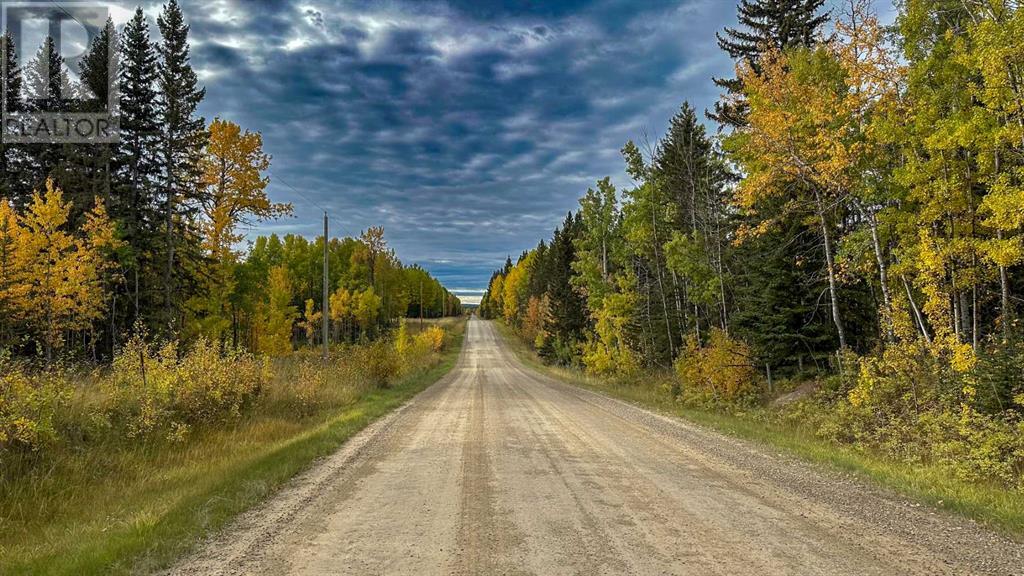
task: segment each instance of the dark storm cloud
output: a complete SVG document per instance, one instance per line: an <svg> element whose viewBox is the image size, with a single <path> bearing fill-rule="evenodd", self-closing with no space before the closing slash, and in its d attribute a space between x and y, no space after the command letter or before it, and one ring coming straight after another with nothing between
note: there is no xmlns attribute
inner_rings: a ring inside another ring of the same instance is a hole
<svg viewBox="0 0 1024 576"><path fill-rule="evenodd" d="M551 233L590 184L609 174L621 185L628 185L618 151L627 139L657 138L685 98L701 110L711 105L717 93L709 77L729 73L732 65L716 48L713 33L734 20L734 4L722 0L638 1L577 0L542 2L522 0L358 1L184 0L184 7L192 25L195 63L209 92L202 113L230 119L264 134L266 148L273 156L271 194L296 203L296 218L259 227L258 232L318 234L320 206L330 211L336 232L350 234L381 223L403 260L422 263L452 287L480 288L509 252L515 256Z"/></svg>

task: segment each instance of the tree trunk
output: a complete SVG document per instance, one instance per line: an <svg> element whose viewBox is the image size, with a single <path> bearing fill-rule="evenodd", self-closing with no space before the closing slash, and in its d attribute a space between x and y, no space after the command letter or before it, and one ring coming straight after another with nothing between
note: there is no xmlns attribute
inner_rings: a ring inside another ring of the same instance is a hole
<svg viewBox="0 0 1024 576"><path fill-rule="evenodd" d="M700 346L701 338L701 331L699 314L699 310L698 306L694 303L695 325L696 335L698 346Z"/></svg>
<svg viewBox="0 0 1024 576"><path fill-rule="evenodd" d="M978 289L976 285L972 287L972 308L972 346L977 352L980 344L978 305Z"/></svg>
<svg viewBox="0 0 1024 576"><path fill-rule="evenodd" d="M644 287L646 292L645 303L645 315L647 326L645 344L647 347L647 359L653 358L656 353L656 346L654 334L654 329L651 311L651 288L650 275L649 271L644 270Z"/></svg>
<svg viewBox="0 0 1024 576"><path fill-rule="evenodd" d="M871 213L869 219L872 242L879 270L879 274L884 306L887 311L891 311L891 306L892 300L889 285L887 264L885 260L884 254L879 237L878 230L877 218L875 213Z"/></svg>
<svg viewBox="0 0 1024 576"><path fill-rule="evenodd" d="M603 281L607 283L609 278L608 268L607 247L607 240L604 234L602 234L602 277Z"/></svg>
<svg viewBox="0 0 1024 576"><path fill-rule="evenodd" d="M726 299L724 280L724 265L722 253L721 243L716 239L717 250L718 254L717 269L719 283L720 293L721 319L723 332L727 335L729 334L728 315L728 311Z"/></svg>
<svg viewBox="0 0 1024 576"><path fill-rule="evenodd" d="M958 295L954 289L949 296L950 312L950 327L958 342L963 342L960 330L959 302Z"/></svg>
<svg viewBox="0 0 1024 576"><path fill-rule="evenodd" d="M931 344L932 341L919 309L914 301L911 289L905 277L901 277L902 282L906 291L908 301L917 324L921 332L927 343Z"/></svg>
<svg viewBox="0 0 1024 576"><path fill-rule="evenodd" d="M824 204L820 195L819 191L815 190L815 197L817 204L819 218L823 235L824 248L826 259L828 278L832 312L834 323L836 327L841 349L847 349L847 344L846 335L839 308L837 283L836 279L834 259L832 251L831 238L826 217Z"/></svg>
<svg viewBox="0 0 1024 576"><path fill-rule="evenodd" d="M174 323L172 305L172 297L173 291L172 284L174 261L173 217L174 193L173 179L166 192L165 221L165 238L167 253L167 261L164 275L165 291L164 305L168 332L172 334Z"/></svg>
<svg viewBox="0 0 1024 576"><path fill-rule="evenodd" d="M54 345L54 335L53 337L54 330L53 326L54 326L52 310L52 305L47 313L47 325L48 331L47 336L45 339L45 358L46 366L49 367L52 362L52 353Z"/></svg>
<svg viewBox="0 0 1024 576"><path fill-rule="evenodd" d="M678 276L675 270L671 270L675 307L677 315L677 322L681 336L686 333L685 327L683 305L679 290L678 281Z"/></svg>
<svg viewBox="0 0 1024 576"><path fill-rule="evenodd" d="M968 342L973 341L973 336L970 331L971 330L970 313L967 291L961 291L960 294L960 306L959 304L961 323L961 332L963 336L963 342L967 343Z"/></svg>
<svg viewBox="0 0 1024 576"><path fill-rule="evenodd" d="M1000 264L999 268L1002 324L1002 329L1004 342L1009 340L1010 330L1013 315L1011 307L1008 273L1006 266ZM1002 240L1003 236L1002 231L998 229L997 234L997 239Z"/></svg>
<svg viewBox="0 0 1024 576"><path fill-rule="evenodd" d="M660 241L658 235L656 221L656 206L652 201L652 221L653 243L655 262L654 262L656 271L660 295L665 316L665 326L668 339L668 343L670 356L670 361L675 358L673 337L670 320L661 267L659 245Z"/></svg>

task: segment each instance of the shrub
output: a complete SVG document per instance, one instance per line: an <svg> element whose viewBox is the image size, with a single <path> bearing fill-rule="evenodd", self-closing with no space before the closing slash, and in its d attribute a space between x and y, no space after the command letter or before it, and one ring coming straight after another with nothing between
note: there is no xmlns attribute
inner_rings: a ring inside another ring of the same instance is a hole
<svg viewBox="0 0 1024 576"><path fill-rule="evenodd" d="M976 382L977 395L975 406L980 411L991 414L1007 410L1011 410L1024 414L1024 406L1013 401L1017 395L1024 395L1024 378L1020 378L1024 371L1024 346L1016 342L1003 343L998 341L989 346L979 358L972 375Z"/></svg>
<svg viewBox="0 0 1024 576"><path fill-rule="evenodd" d="M71 388L63 374L52 371L31 375L24 366L11 360L6 354L0 352L0 457L5 451L20 450L36 450L57 437L56 420L60 412L71 399Z"/></svg>
<svg viewBox="0 0 1024 576"><path fill-rule="evenodd" d="M1018 417L993 417L965 407L958 413L948 410L930 412L921 416L921 427L928 440L937 463L948 469L961 479L967 481L995 480L1005 485L1024 489L1021 476L1024 470L1024 430Z"/></svg>
<svg viewBox="0 0 1024 576"><path fill-rule="evenodd" d="M682 395L687 402L704 404L716 402L733 403L751 397L756 390L757 373L751 364L752 354L748 346L741 341L732 338L723 331L714 328L707 345L701 346L698 340L692 335L688 340L686 349L676 361L675 369L682 386Z"/></svg>
<svg viewBox="0 0 1024 576"><path fill-rule="evenodd" d="M443 350L445 341L445 331L438 326L430 326L425 330L417 334L414 340L414 347L418 350L428 352L439 353Z"/></svg>
<svg viewBox="0 0 1024 576"><path fill-rule="evenodd" d="M202 338L186 353L180 356L176 344L170 342L157 350L146 343L140 334L130 340L114 360L110 376L102 382L106 393L107 412L113 421L122 423L129 437L144 435L156 430L165 430L171 438L182 439L191 425L236 417L245 405L257 397L271 376L269 360L233 350L223 355L214 345Z"/></svg>
<svg viewBox="0 0 1024 576"><path fill-rule="evenodd" d="M384 388L388 387L393 379L401 372L400 358L394 347L390 342L380 340L357 348L354 352L354 361L361 371L364 378L372 386Z"/></svg>
<svg viewBox="0 0 1024 576"><path fill-rule="evenodd" d="M1019 403L1015 408L1009 396L1015 390L1018 360L1008 353L982 354L975 365L959 371L951 358L936 354L924 342L904 341L890 344L881 355L862 358L855 382L846 395L835 396L834 390L821 390L810 407L794 407L787 410L786 419L813 423L819 436L863 449L876 451L887 457L911 464L927 462L939 465L963 481L992 481L1024 490L1024 426Z"/></svg>
<svg viewBox="0 0 1024 576"><path fill-rule="evenodd" d="M544 339L538 353L545 363L565 367L574 367L578 366L579 354L583 348L579 343L571 339L564 339L560 337L549 337Z"/></svg>
<svg viewBox="0 0 1024 576"><path fill-rule="evenodd" d="M924 344L916 342L894 344L886 348L881 357L864 357L860 363L860 370L856 384L848 394L849 402L855 406L862 407L875 414L877 418L888 420L910 414L915 415L925 410L937 407L944 395L956 394L960 386L953 384L957 377L943 361L930 353Z"/></svg>

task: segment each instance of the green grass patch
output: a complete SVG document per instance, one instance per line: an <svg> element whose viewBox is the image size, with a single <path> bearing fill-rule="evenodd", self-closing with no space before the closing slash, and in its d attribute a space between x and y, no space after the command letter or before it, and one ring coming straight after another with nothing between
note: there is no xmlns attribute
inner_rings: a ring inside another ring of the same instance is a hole
<svg viewBox="0 0 1024 576"><path fill-rule="evenodd" d="M297 418L271 397L229 424L195 429L184 443L162 439L97 443L87 450L73 447L38 455L39 461L31 464L30 473L4 479L0 485L0 574L126 574L149 573L166 567L193 548L205 536L221 528L235 516L266 499L291 478L309 467L312 462L337 450L351 436L437 381L455 365L464 336L461 325L455 326L453 342L434 364L410 371L387 388L356 387L354 392L332 396L344 399Z"/></svg>
<svg viewBox="0 0 1024 576"><path fill-rule="evenodd" d="M636 385L589 377L577 370L544 365L534 351L501 322L495 322L499 332L521 360L532 367L573 384L618 398L663 414L682 418L715 430L793 455L816 464L874 482L912 500L973 519L1017 540L1024 540L1024 497L1019 493L993 484L965 482L954 477L946 470L934 465L920 464L912 465L888 459L875 454L828 442L817 437L810 431L771 419L770 408L761 408L738 414L708 411L687 407L672 399L657 377Z"/></svg>

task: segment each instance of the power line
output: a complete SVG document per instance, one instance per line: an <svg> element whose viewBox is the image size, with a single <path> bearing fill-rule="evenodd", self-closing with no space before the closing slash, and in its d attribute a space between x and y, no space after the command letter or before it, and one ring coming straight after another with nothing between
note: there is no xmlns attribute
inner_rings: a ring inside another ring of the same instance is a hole
<svg viewBox="0 0 1024 576"><path fill-rule="evenodd" d="M84 28L89 29L86 25L73 15L69 12L60 4L52 0L48 0L50 4L57 8L67 16L79 24Z"/></svg>
<svg viewBox="0 0 1024 576"><path fill-rule="evenodd" d="M279 182L294 192L307 203L323 212L329 212L325 207L314 201L301 192L300 190L283 179L277 176L268 168L266 171L273 181Z"/></svg>

